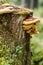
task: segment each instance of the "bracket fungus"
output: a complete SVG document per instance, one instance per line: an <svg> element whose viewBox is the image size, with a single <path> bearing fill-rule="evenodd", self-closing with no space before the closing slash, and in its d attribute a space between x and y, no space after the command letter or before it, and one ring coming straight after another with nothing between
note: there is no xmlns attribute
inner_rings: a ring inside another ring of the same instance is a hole
<svg viewBox="0 0 43 65"><path fill-rule="evenodd" d="M14 14L28 14L33 13L33 11L29 9L23 8L19 6L11 5L7 3L3 4L0 4L0 14L7 13L14 12Z"/></svg>
<svg viewBox="0 0 43 65"><path fill-rule="evenodd" d="M31 17L29 17L29 18L23 21L23 29L28 33L31 35L33 34L37 34L38 32L36 27L38 22L40 22L40 19Z"/></svg>

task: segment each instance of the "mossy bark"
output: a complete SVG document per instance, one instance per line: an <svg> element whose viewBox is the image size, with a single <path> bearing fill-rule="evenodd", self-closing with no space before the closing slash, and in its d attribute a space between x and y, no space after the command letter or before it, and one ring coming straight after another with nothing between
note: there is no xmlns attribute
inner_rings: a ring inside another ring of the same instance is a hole
<svg viewBox="0 0 43 65"><path fill-rule="evenodd" d="M25 65L31 65L31 55L30 44L30 34L29 34L25 32L25 40L26 44L25 48L26 52L26 55L25 58L26 56Z"/></svg>
<svg viewBox="0 0 43 65"><path fill-rule="evenodd" d="M1 48L2 52L0 52L0 58L2 58L2 57L6 60L8 60L10 65L31 65L31 61L30 56L31 55L30 52L30 35L29 35L25 33L24 32L22 28L22 24L24 17L25 19L24 15L16 15L13 13L7 13L9 14L4 14L0 15L0 50ZM27 40L27 41L26 42L26 40ZM3 50L2 51L2 49L3 49Z"/></svg>

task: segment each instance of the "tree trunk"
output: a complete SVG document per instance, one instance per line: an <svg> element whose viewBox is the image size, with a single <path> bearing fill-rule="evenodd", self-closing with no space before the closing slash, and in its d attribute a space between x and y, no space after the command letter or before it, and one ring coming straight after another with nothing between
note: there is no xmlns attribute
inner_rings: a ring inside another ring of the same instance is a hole
<svg viewBox="0 0 43 65"><path fill-rule="evenodd" d="M31 0L30 7L32 10L34 6L33 7L34 3L34 0Z"/></svg>
<svg viewBox="0 0 43 65"><path fill-rule="evenodd" d="M13 64L18 65L31 65L31 60L30 47L30 35L26 33L25 34L24 33L22 28L23 14L22 16L17 14L7 13L9 14L4 14L0 15L0 25L2 28L0 30L0 36L3 36L1 37L0 37L2 40L2 47L0 42L0 45L2 49L4 45L5 46L3 50L5 50L3 52L9 50L8 55L7 57L5 54L5 58L3 54L4 59L7 60L6 57L9 59L8 61L9 61L11 60L10 59L14 61L10 62L11 65L15 65ZM23 33L24 35L24 36L23 38ZM2 54L4 53L0 53ZM24 18L25 18L25 17L24 16ZM25 48L25 49L24 50L24 48Z"/></svg>
<svg viewBox="0 0 43 65"><path fill-rule="evenodd" d="M25 0L26 4L26 7L30 8L34 8L38 7L38 0Z"/></svg>
<svg viewBox="0 0 43 65"><path fill-rule="evenodd" d="M25 65L31 65L31 56L30 45L30 34L29 34L25 32L25 39L26 45L25 46L26 54L25 59L26 57L25 61Z"/></svg>
<svg viewBox="0 0 43 65"><path fill-rule="evenodd" d="M25 7L25 0L21 0L21 6L24 7Z"/></svg>

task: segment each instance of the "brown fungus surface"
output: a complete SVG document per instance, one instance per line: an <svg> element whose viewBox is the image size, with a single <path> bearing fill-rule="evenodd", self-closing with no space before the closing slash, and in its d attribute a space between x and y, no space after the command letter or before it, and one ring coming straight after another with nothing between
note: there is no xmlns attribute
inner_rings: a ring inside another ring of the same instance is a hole
<svg viewBox="0 0 43 65"><path fill-rule="evenodd" d="M39 22L41 21L37 18L29 17L29 18L24 20L23 23L23 29L28 33L31 35L33 34L37 34L38 32L36 27L38 22Z"/></svg>

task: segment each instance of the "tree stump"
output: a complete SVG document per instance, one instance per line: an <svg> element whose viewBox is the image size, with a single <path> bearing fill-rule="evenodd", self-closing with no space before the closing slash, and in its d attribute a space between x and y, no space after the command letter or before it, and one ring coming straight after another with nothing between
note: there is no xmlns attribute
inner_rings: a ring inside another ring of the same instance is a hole
<svg viewBox="0 0 43 65"><path fill-rule="evenodd" d="M35 33L37 32L36 29L36 23L40 21L39 19L33 18L33 11L29 9L23 8L22 8L18 6L7 4L0 4L0 50L1 50L0 54L0 58L4 57L2 58L4 58L4 61L8 61L8 64L11 65L31 65L31 57L30 44L30 36Z"/></svg>

